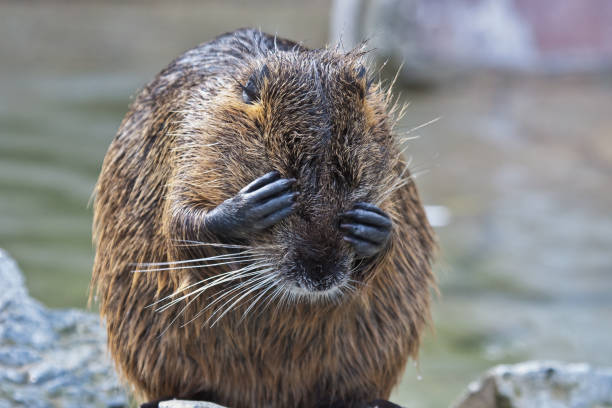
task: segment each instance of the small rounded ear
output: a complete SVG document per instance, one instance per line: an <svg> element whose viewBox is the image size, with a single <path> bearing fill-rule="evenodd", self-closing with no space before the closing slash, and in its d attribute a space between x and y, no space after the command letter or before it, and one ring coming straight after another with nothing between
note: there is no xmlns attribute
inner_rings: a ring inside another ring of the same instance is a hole
<svg viewBox="0 0 612 408"><path fill-rule="evenodd" d="M270 76L270 72L267 66L268 65L264 65L260 71L252 73L248 80L246 84L241 86L242 88L242 97L244 102L248 104L252 104L260 99L260 89L264 79Z"/></svg>
<svg viewBox="0 0 612 408"><path fill-rule="evenodd" d="M365 76L366 75L366 71L365 67L361 65L358 69L356 75L359 80L362 80Z"/></svg>
<svg viewBox="0 0 612 408"><path fill-rule="evenodd" d="M356 73L356 77L360 82L364 84L364 92L363 97L367 94L370 87L374 80L373 78L366 78L367 72L366 68L362 65L360 65L357 69Z"/></svg>

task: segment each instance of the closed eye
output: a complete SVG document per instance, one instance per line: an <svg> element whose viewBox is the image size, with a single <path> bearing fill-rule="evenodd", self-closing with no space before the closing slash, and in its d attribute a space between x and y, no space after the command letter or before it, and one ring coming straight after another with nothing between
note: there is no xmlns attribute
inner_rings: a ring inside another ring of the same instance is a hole
<svg viewBox="0 0 612 408"><path fill-rule="evenodd" d="M270 72L267 66L268 65L264 65L260 71L252 73L245 85L241 85L242 93L242 98L244 102L248 104L252 104L261 99L260 93L264 80L270 76Z"/></svg>

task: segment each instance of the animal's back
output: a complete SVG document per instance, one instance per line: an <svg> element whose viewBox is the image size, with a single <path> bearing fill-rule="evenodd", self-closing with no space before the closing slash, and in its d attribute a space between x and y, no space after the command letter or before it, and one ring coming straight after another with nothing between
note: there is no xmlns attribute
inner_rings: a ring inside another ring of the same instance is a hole
<svg viewBox="0 0 612 408"><path fill-rule="evenodd" d="M175 322L176 313L166 315L157 313L149 304L193 282L194 273L133 273L138 263L160 263L176 260L176 245L167 221L172 210L168 188L177 176L176 155L183 141L176 137L195 93L202 100L212 99L232 78L248 58L269 52L299 51L300 47L289 41L275 38L254 30L240 30L188 51L174 61L140 92L133 103L107 153L96 190L94 236L97 247L92 283L107 325L109 348L122 374L142 398L187 397L198 394L235 408L251 406L304 407L324 405L337 401L356 402L388 396L409 356L416 353L422 328L428 318L429 288L433 284L429 265L433 240L413 183L409 182L394 193L399 219L398 238L377 265L376 275L358 293L340 304L300 304L269 307L253 318L241 321L242 309L234 310L212 330L197 323L185 324L196 314L187 309ZM212 190L206 200L217 203L224 199Z"/></svg>
<svg viewBox="0 0 612 408"><path fill-rule="evenodd" d="M92 292L100 303L101 314L106 319L109 345L114 357L127 381L139 384L141 389L164 389L163 384L172 384L172 374L163 374L169 378L158 378L158 384L152 384L131 371L136 359L139 371L147 370L150 364L165 364L148 353L148 345L160 343L156 337L162 330L155 331L156 316L147 307L156 294L151 281L164 280L165 276L136 275L132 273L139 262L164 262L168 260L168 249L171 244L163 230L164 203L168 183L173 171L172 152L176 142L173 133L193 92L215 93L215 80L230 73L236 64L240 64L246 55L256 51L255 33L249 30L237 34L229 33L186 52L176 59L139 92L124 119L106 155L95 191L94 224L94 238L97 248L92 280Z"/></svg>

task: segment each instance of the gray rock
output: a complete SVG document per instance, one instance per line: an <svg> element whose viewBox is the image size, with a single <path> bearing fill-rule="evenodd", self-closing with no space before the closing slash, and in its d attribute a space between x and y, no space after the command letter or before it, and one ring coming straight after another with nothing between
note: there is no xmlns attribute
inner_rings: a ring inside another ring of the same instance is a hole
<svg viewBox="0 0 612 408"><path fill-rule="evenodd" d="M15 262L0 248L0 281L3 287L0 293L0 408L7 407L128 407L128 399L118 380L106 350L106 335L97 315L77 310L50 310L29 296L24 285L24 279Z"/></svg>
<svg viewBox="0 0 612 408"><path fill-rule="evenodd" d="M566 364L558 362L544 362L534 361L511 365L503 365L497 366L488 371L481 379L469 385L468 391L453 408L587 408L608 407L612 406L612 369L595 369L586 364Z"/></svg>
<svg viewBox="0 0 612 408"><path fill-rule="evenodd" d="M160 403L159 406L161 408L224 408L224 407L213 403L207 402L196 401L180 400L172 400L170 401L165 401Z"/></svg>
<svg viewBox="0 0 612 408"><path fill-rule="evenodd" d="M20 366L25 364L29 364L40 360L40 354L33 350L28 348L17 346L12 346L0 349L0 364L8 366Z"/></svg>

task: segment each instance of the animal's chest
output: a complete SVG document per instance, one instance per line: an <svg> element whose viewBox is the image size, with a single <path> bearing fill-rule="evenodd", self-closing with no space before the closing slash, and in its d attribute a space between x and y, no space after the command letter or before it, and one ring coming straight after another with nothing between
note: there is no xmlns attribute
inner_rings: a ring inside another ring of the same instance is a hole
<svg viewBox="0 0 612 408"><path fill-rule="evenodd" d="M214 377L226 379L217 384L232 402L246 397L251 401L277 401L269 406L309 406L301 403L314 395L325 396L340 394L355 395L359 394L379 396L387 386L379 384L386 381L385 372L393 371L398 362L397 349L383 341L386 329L376 325L376 320L365 311L352 309L345 311L340 310L329 312L325 318L321 315L310 316L311 321L303 311L273 315L274 319L248 324L235 332L223 332L229 337L218 339L225 344L224 352L218 356ZM240 394L231 388L225 388L231 383L240 385Z"/></svg>

